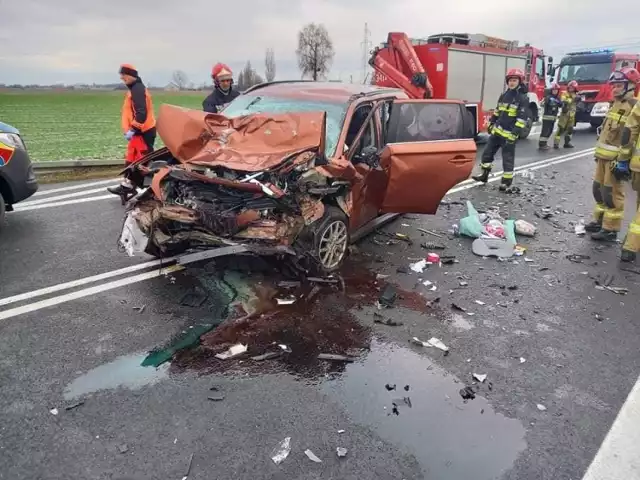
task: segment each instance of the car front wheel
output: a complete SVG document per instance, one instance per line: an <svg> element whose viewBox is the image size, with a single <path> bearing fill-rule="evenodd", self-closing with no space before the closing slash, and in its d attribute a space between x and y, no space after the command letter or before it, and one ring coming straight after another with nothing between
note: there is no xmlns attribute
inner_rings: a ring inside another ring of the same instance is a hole
<svg viewBox="0 0 640 480"><path fill-rule="evenodd" d="M323 215L322 219L312 226L313 244L313 252L322 270L328 273L338 270L342 265L347 255L349 243L348 217L338 208L333 206L326 206L325 214Z"/></svg>

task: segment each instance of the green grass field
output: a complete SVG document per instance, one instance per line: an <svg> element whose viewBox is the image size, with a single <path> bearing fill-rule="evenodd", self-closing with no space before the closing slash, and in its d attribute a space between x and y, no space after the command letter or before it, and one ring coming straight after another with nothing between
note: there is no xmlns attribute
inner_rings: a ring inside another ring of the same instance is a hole
<svg viewBox="0 0 640 480"><path fill-rule="evenodd" d="M19 129L24 139L33 161L44 161L90 159L124 159L125 143L120 127L120 114L124 93L120 91L96 91L72 92L37 91L25 92L1 91L0 96L0 121L7 123ZM166 103L199 109L207 92L159 92L152 92L156 113L161 103ZM158 138L156 147L162 144Z"/></svg>

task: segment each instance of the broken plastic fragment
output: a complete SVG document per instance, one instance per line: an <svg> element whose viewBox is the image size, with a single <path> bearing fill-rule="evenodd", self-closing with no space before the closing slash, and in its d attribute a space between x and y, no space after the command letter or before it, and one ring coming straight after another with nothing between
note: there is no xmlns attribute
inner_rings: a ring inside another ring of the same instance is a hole
<svg viewBox="0 0 640 480"><path fill-rule="evenodd" d="M338 433L339 434L345 433L345 430L344 429L338 430L337 434Z"/></svg>
<svg viewBox="0 0 640 480"><path fill-rule="evenodd" d="M410 264L410 269L415 272L418 273L423 273L427 265L427 260L424 260L424 259L412 264Z"/></svg>
<svg viewBox="0 0 640 480"><path fill-rule="evenodd" d="M478 300L475 300L475 303L479 305L486 305L486 303L482 301Z"/></svg>
<svg viewBox="0 0 640 480"><path fill-rule="evenodd" d="M355 358L343 355L332 354L320 353L317 358L321 360L335 361L342 362L346 362L350 363L355 361Z"/></svg>
<svg viewBox="0 0 640 480"><path fill-rule="evenodd" d="M50 408L50 413L54 415L58 415L59 412L57 408L52 408L51 410Z"/></svg>
<svg viewBox="0 0 640 480"><path fill-rule="evenodd" d="M486 380L487 376L487 374L479 374L473 373L473 375L472 375L475 380L481 383L482 383Z"/></svg>
<svg viewBox="0 0 640 480"><path fill-rule="evenodd" d="M229 359L242 354L246 352L248 348L247 345L241 344L236 344L228 349L226 352L220 353L215 355L216 358L223 360Z"/></svg>
<svg viewBox="0 0 640 480"><path fill-rule="evenodd" d="M344 457L347 455L348 451L346 448L341 447L337 447L336 451L339 458L340 457Z"/></svg>
<svg viewBox="0 0 640 480"><path fill-rule="evenodd" d="M296 299L294 296L287 296L289 297L281 298L277 298L276 300L278 305L290 305L294 303L295 303Z"/></svg>
<svg viewBox="0 0 640 480"><path fill-rule="evenodd" d="M440 262L440 257L438 254L434 253L428 253L426 259L426 261L430 263L435 264Z"/></svg>
<svg viewBox="0 0 640 480"><path fill-rule="evenodd" d="M291 437L286 437L273 451L271 457L274 463L278 465L284 461L290 453L291 449Z"/></svg>
<svg viewBox="0 0 640 480"><path fill-rule="evenodd" d="M306 449L305 452L304 452L309 459L317 463L321 463L323 461L317 457L310 449Z"/></svg>
<svg viewBox="0 0 640 480"><path fill-rule="evenodd" d="M520 362L521 364L526 362L526 359L522 357L520 357Z"/></svg>
<svg viewBox="0 0 640 480"><path fill-rule="evenodd" d="M287 353L292 353L292 351L290 347L286 345L282 344L280 344L278 345L281 350Z"/></svg>
<svg viewBox="0 0 640 480"><path fill-rule="evenodd" d="M537 404L537 409L540 411L546 411L547 409L544 405L540 404Z"/></svg>
<svg viewBox="0 0 640 480"><path fill-rule="evenodd" d="M390 284L387 284L380 294L378 301L379 305L386 307L392 307L397 299L397 292L394 286Z"/></svg>
<svg viewBox="0 0 640 480"><path fill-rule="evenodd" d="M579 220L581 221L575 226L575 234L581 236L586 234L586 228L583 220Z"/></svg>
<svg viewBox="0 0 640 480"><path fill-rule="evenodd" d="M475 392L472 387L468 386L465 387L459 391L459 393L463 399L464 400L470 400L475 399L476 395L475 396Z"/></svg>
<svg viewBox="0 0 640 480"><path fill-rule="evenodd" d="M433 347L441 350L446 352L450 350L439 338L433 337L426 342L422 341L416 337L413 337L412 340L415 344L420 345L424 347Z"/></svg>

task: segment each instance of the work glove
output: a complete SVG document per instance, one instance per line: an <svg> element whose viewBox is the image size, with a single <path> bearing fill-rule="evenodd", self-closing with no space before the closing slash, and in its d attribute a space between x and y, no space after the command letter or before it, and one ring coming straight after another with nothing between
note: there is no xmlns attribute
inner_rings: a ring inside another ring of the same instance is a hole
<svg viewBox="0 0 640 480"><path fill-rule="evenodd" d="M615 178L619 181L624 181L629 179L631 175L629 165L629 161L619 161L617 160L613 162L612 161L611 170Z"/></svg>
<svg viewBox="0 0 640 480"><path fill-rule="evenodd" d="M129 129L124 135L125 139L128 141L130 141L133 137L135 135L135 131L133 129Z"/></svg>

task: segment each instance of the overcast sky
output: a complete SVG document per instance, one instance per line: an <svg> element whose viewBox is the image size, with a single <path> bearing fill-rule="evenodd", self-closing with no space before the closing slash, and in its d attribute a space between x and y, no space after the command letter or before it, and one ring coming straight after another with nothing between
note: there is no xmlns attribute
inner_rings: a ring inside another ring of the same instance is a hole
<svg viewBox="0 0 640 480"><path fill-rule="evenodd" d="M438 4L423 0L171 0L0 0L0 83L118 82L117 70L120 62L134 63L147 83L159 86L167 84L174 69L183 69L194 83L208 81L211 65L217 61L227 62L235 72L249 59L261 74L264 70L264 51L268 47L275 49L278 79L299 78L295 55L298 31L307 22L317 22L326 25L337 53L329 76L334 79L362 81L362 55L365 21L371 30L370 41L374 46L385 40L388 31L404 31L413 37L425 37L431 34L451 31L486 34L531 43L554 55L576 48L603 46L619 46L634 52L640 51L640 34L637 30L638 20L631 0L620 0L615 3L615 22L595 13L602 10L602 0L561 1L540 0L532 4L501 0L452 0Z"/></svg>

